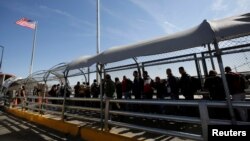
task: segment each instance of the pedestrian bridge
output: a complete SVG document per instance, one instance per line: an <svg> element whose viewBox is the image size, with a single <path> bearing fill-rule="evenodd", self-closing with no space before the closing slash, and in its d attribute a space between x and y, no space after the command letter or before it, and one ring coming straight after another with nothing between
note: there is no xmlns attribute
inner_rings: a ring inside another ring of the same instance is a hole
<svg viewBox="0 0 250 141"><path fill-rule="evenodd" d="M50 140L67 140L67 136L84 140L176 140L208 140L208 125L250 125L249 118L243 121L238 116L234 111L240 109L249 112L250 105L248 97L246 101L232 101L226 80L224 69L224 65L234 67L234 70L243 74L249 78L250 76L248 59L250 51L250 19L250 13L240 15L213 21L209 21L205 20L198 25L190 29L170 35L126 46L111 48L97 55L91 56L83 56L68 63L61 63L48 70L42 70L34 73L26 78L17 80L13 79L8 81L2 85L1 90L5 94L1 98L2 104L1 109L1 128L5 135L10 135L14 132L22 131L32 123L60 132L55 136L63 138L55 138L46 132L37 132L38 136L33 137L39 139L42 134L44 138L53 138ZM133 71L137 70L140 76L142 71L149 71L150 76L159 76L164 79L166 76L165 68L172 68L174 75L178 73L177 68L181 66L185 67L190 74L199 78L202 85L208 74L209 70L219 70L226 96L225 101L212 101L206 100L206 95L202 90L197 92L195 100L187 100L153 99L149 100L143 99L132 99L128 100L122 99L107 99L103 97L104 81L100 81L100 98L81 97L77 98L67 96L67 90L77 81L84 80L89 83L94 79L102 80L103 76L108 73L113 77L131 76ZM49 88L53 85L60 83L64 88L60 96L54 97L48 95ZM20 86L26 86L27 96L23 97L18 93ZM28 123L24 126L18 123ZM19 118L23 120L18 122ZM249 98L249 90L247 95ZM27 136L24 132L23 136Z"/></svg>

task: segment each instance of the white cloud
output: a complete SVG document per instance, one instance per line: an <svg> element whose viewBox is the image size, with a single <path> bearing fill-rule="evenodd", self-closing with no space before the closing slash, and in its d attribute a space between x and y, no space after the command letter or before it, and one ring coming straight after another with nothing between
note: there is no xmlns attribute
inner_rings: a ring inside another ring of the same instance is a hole
<svg viewBox="0 0 250 141"><path fill-rule="evenodd" d="M167 26L165 27L169 27L165 29L168 30L169 33L172 33L176 31L180 31L181 29L177 26L167 21L166 21L163 23Z"/></svg>
<svg viewBox="0 0 250 141"><path fill-rule="evenodd" d="M109 35L105 37L109 37L107 38L114 40L119 40L120 43L121 38L124 42L125 41L133 42L141 40L139 36L138 37L138 33L137 30L133 29L134 28L126 29L126 31L123 29L111 27L105 27L104 32L105 32L109 33L104 35L104 36L107 35Z"/></svg>
<svg viewBox="0 0 250 141"><path fill-rule="evenodd" d="M166 32L164 33L172 33L177 31L178 30L179 30L178 26L174 25L174 24L167 20L167 12L164 6L165 5L167 5L166 1L161 1L156 2L151 0L129 0L133 3L142 9L150 15L155 21L159 26L160 27Z"/></svg>
<svg viewBox="0 0 250 141"><path fill-rule="evenodd" d="M114 12L103 5L102 4L100 8L101 10L102 11L103 11L112 16L118 19L123 20L123 18L115 12Z"/></svg>
<svg viewBox="0 0 250 141"><path fill-rule="evenodd" d="M136 41L141 40L138 33L140 33L145 30L141 25L144 23L149 23L149 21L146 21L141 19L129 20L125 18L123 17L125 16L121 16L119 12L111 11L113 10L109 9L103 5L101 5L101 10L107 14L111 16L117 20L121 23L125 23L128 27L124 28L112 27L106 26L101 29L102 30L108 34L103 35L105 36L106 35L111 39L116 39L117 37L120 39L126 39L126 40L131 42L132 41Z"/></svg>
<svg viewBox="0 0 250 141"><path fill-rule="evenodd" d="M72 18L73 16L66 12L62 11L58 9L53 9L43 5L41 5L40 8L42 9L51 11L64 16Z"/></svg>
<svg viewBox="0 0 250 141"><path fill-rule="evenodd" d="M250 11L250 0L236 0L238 1L234 1L236 2L236 6L234 7L233 12L235 14L239 14L246 13Z"/></svg>
<svg viewBox="0 0 250 141"><path fill-rule="evenodd" d="M84 26L95 27L95 25L94 24L87 21L85 21L76 17L69 13L61 10L59 9L55 9L48 7L44 5L42 5L39 7L43 10L47 10L46 11L52 12L65 17L69 19L70 25L76 28L82 28Z"/></svg>
<svg viewBox="0 0 250 141"><path fill-rule="evenodd" d="M240 14L247 13L250 11L250 0L214 0L211 6L211 10L215 13L213 14L215 19L219 19L222 18L236 15Z"/></svg>
<svg viewBox="0 0 250 141"><path fill-rule="evenodd" d="M214 1L211 8L212 8L213 11L224 11L228 9L228 5L225 0L214 0Z"/></svg>
<svg viewBox="0 0 250 141"><path fill-rule="evenodd" d="M122 16L115 12L109 9L102 5L101 10L102 10L113 17L119 20L120 22L125 23L132 28L134 29L132 30L140 30L141 28L141 26L136 23L136 22L140 20L137 19L137 21L136 20L132 21L128 20Z"/></svg>

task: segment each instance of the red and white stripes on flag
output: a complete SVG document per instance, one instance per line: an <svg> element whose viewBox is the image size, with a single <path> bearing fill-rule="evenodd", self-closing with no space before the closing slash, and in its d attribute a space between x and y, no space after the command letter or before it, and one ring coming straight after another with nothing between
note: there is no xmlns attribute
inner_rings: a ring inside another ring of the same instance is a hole
<svg viewBox="0 0 250 141"><path fill-rule="evenodd" d="M36 25L36 22L28 19L27 18L23 18L21 19L17 21L16 20L16 24L17 24L21 26L27 27L33 29L35 29Z"/></svg>

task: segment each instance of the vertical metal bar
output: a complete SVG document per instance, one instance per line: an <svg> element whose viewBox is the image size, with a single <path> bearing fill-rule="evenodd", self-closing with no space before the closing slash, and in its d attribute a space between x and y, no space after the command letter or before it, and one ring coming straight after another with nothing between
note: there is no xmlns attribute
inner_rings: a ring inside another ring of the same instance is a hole
<svg viewBox="0 0 250 141"><path fill-rule="evenodd" d="M204 141L207 141L208 139L208 128L209 118L207 106L205 102L199 102L199 110L201 122L202 130L202 134Z"/></svg>
<svg viewBox="0 0 250 141"><path fill-rule="evenodd" d="M142 66L142 72L146 71L145 70L144 64L143 62L141 68Z"/></svg>
<svg viewBox="0 0 250 141"><path fill-rule="evenodd" d="M84 77L85 83L89 81L88 80L85 73L83 71L83 75Z"/></svg>
<svg viewBox="0 0 250 141"><path fill-rule="evenodd" d="M103 64L100 64L100 69L97 70L98 73L99 71L100 81L100 110L101 110L100 114L101 122L100 120L101 124L100 122L101 126L101 130L103 130L103 89L104 91L103 85L104 81L103 83L102 78L104 66Z"/></svg>
<svg viewBox="0 0 250 141"><path fill-rule="evenodd" d="M41 100L41 104L39 104L39 113L42 114L44 113L42 111L44 99L45 98L45 94L48 90L47 88L46 90L47 86L46 88L48 78L50 74L51 71L47 71L43 77L43 80L45 85L45 90L43 91L45 91L43 95ZM40 95L38 95L38 103L40 100Z"/></svg>
<svg viewBox="0 0 250 141"><path fill-rule="evenodd" d="M202 54L202 64L205 77L206 76L208 76L208 73L206 61L204 53L200 53Z"/></svg>
<svg viewBox="0 0 250 141"><path fill-rule="evenodd" d="M64 97L63 101L62 110L61 120L64 120L65 116L64 113L65 115L65 111L66 99L66 95L68 84L67 78L68 76L68 72L67 70L64 74L65 83L64 88Z"/></svg>
<svg viewBox="0 0 250 141"><path fill-rule="evenodd" d="M1 85L0 91L0 95L4 93L2 92L3 90L3 83L4 85L6 75L4 73L3 75ZM0 71L1 73L1 69L0 67ZM0 65L1 65L1 64L0 63Z"/></svg>
<svg viewBox="0 0 250 141"><path fill-rule="evenodd" d="M96 53L99 54L100 52L100 1L98 0L96 1L96 5L97 3L96 8L97 12L96 19L97 24L96 25L97 30L96 31L97 35L96 33L97 38L97 42L96 46L97 44L96 48L97 46L96 50L97 48Z"/></svg>
<svg viewBox="0 0 250 141"><path fill-rule="evenodd" d="M87 72L88 70L88 82L90 85L90 68L89 66Z"/></svg>
<svg viewBox="0 0 250 141"><path fill-rule="evenodd" d="M86 75L84 72L84 70L80 69L79 70L83 75L86 83L87 82L88 82Z"/></svg>
<svg viewBox="0 0 250 141"><path fill-rule="evenodd" d="M199 61L197 58L197 54L194 54L195 63L197 72L198 79L202 82L200 83L203 84L201 73Z"/></svg>
<svg viewBox="0 0 250 141"><path fill-rule="evenodd" d="M43 97L41 93L41 96L39 92L38 94L38 98L37 101L39 105L39 114L43 114L42 111Z"/></svg>
<svg viewBox="0 0 250 141"><path fill-rule="evenodd" d="M99 54L100 52L100 1L98 0L96 0L96 13L97 11L96 16L96 39L97 37L96 44L96 53ZM96 79L98 83L99 81L98 72L96 72ZM96 70L98 70L98 64L96 64ZM101 78L100 79L101 81Z"/></svg>
<svg viewBox="0 0 250 141"><path fill-rule="evenodd" d="M208 45L208 49L211 63L213 71L214 69L215 71L215 64L214 66L213 56L211 52L211 47L209 43Z"/></svg>
<svg viewBox="0 0 250 141"><path fill-rule="evenodd" d="M228 86L226 79L226 78L223 65L221 54L221 52L219 48L218 44L215 40L214 44L216 52L216 55L219 67L221 73L221 77L222 79L225 92L227 101L227 104L229 109L230 117L231 115L232 124L236 124L235 114L234 113L231 100L230 94Z"/></svg>
<svg viewBox="0 0 250 141"><path fill-rule="evenodd" d="M34 55L35 49L36 36L38 24L38 22L35 22L35 29L33 39L33 44L32 51L31 62L30 66L29 75L31 75L32 74L33 66Z"/></svg>
<svg viewBox="0 0 250 141"><path fill-rule="evenodd" d="M109 131L108 123L109 115L109 105L110 101L109 103L110 99L108 98L106 98L105 101L105 114L104 127L105 131Z"/></svg>
<svg viewBox="0 0 250 141"><path fill-rule="evenodd" d="M41 98L41 103L39 109L39 113L42 114L43 114L44 105L46 104L44 104L46 100L45 98L46 96L46 92L48 91L46 87L47 80L43 81L45 82L43 90L43 94ZM39 98L38 101L39 103Z"/></svg>
<svg viewBox="0 0 250 141"><path fill-rule="evenodd" d="M0 45L0 46L2 49L1 57L0 66L0 72L2 72L2 65L4 52L4 46Z"/></svg>
<svg viewBox="0 0 250 141"><path fill-rule="evenodd" d="M142 75L139 64L136 57L133 57L133 59L135 62L137 66L137 69L140 77L141 75L142 77L141 73Z"/></svg>

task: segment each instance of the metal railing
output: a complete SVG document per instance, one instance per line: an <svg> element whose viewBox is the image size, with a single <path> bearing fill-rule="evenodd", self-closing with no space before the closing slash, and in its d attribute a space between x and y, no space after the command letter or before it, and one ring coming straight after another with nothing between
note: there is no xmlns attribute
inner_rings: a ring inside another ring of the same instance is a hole
<svg viewBox="0 0 250 141"><path fill-rule="evenodd" d="M109 131L109 126L119 126L158 134L192 139L197 140L207 140L208 135L208 125L214 125L218 124L227 125L233 124L230 119L216 119L210 118L208 108L223 108L227 109L227 103L224 101L218 101L196 100L133 100L126 100L108 99L104 99L103 103L105 104L104 111L104 116L100 116L101 112L99 107L100 99L84 98L66 98L66 103L64 108L66 109L64 113L62 112L63 106L62 102L64 98L60 97L48 97L28 96L26 101L14 106L24 110L30 110L38 112L41 114L49 113L57 115L61 115L61 117L81 119L98 123L102 121L101 126L104 126L105 131ZM190 107L194 107L198 109L199 115L195 116L183 115L166 114L136 111L128 111L126 108L122 110L114 110L110 109L110 105L114 105L117 104L124 104L125 106L138 105L147 105L154 106L152 105L165 106ZM201 133L192 133L184 131L156 127L141 125L135 123L131 123L123 121L116 121L110 118L114 115L115 116L121 116L137 118L141 120L145 119L153 121L153 120L180 123L190 124L194 124L199 125L199 129L201 130ZM232 103L234 108L243 108L250 109L250 103L246 101L235 101ZM250 125L250 122L237 121L237 125ZM81 114L81 111L88 111L93 112L97 115L94 116L90 114L85 113ZM50 100L55 100L58 102L56 104L52 104ZM86 102L84 103L79 103L83 105L77 105L77 102ZM24 97L15 97L21 99ZM101 117L105 117L101 121ZM4 99L8 101L8 98ZM97 104L93 104L94 101Z"/></svg>

